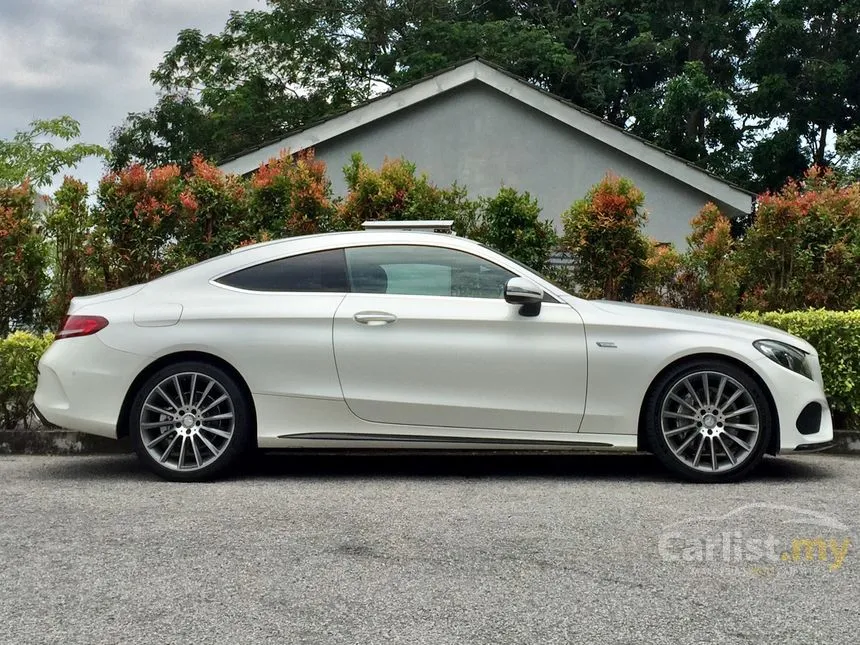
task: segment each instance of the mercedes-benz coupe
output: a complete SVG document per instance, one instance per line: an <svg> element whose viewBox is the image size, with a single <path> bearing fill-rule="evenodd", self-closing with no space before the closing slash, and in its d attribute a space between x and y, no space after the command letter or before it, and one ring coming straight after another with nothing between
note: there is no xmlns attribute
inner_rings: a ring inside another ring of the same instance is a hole
<svg viewBox="0 0 860 645"><path fill-rule="evenodd" d="M54 342L40 362L35 405L41 418L64 428L115 438L128 436L143 464L169 480L203 480L229 471L253 448L461 450L643 450L653 452L672 473L691 480L710 482L736 480L748 474L766 455L819 447L832 440L832 425L817 354L806 341L772 328L695 312L576 298L515 261L473 241L451 235L400 231L366 231L298 237L247 247L142 284L99 295L75 298Z"/></svg>

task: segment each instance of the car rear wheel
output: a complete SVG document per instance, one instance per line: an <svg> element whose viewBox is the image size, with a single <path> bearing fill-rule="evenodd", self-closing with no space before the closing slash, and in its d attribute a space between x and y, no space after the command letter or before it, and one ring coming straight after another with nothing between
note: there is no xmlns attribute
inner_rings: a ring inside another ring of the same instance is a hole
<svg viewBox="0 0 860 645"><path fill-rule="evenodd" d="M730 363L717 360L708 360L680 366L666 374L654 385L646 402L646 433L651 450L670 471L686 479L699 482L729 482L743 478L755 468L763 458L773 427L768 401L760 385L745 372Z"/></svg>
<svg viewBox="0 0 860 645"><path fill-rule="evenodd" d="M131 441L141 461L151 470L165 478L177 481L201 481L225 474L246 452L251 442L252 432L247 397L231 376L219 368L202 362L188 361L165 367L148 378L138 391L130 412L129 424Z"/></svg>

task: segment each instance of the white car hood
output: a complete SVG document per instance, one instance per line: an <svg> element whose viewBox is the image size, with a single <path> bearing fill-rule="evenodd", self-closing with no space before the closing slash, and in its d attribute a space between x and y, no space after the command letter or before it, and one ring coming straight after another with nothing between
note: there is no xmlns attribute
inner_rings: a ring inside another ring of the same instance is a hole
<svg viewBox="0 0 860 645"><path fill-rule="evenodd" d="M781 330L768 326L728 317L687 310L602 300L585 301L598 312L614 317L622 317L644 327L686 330L724 335L748 337L751 341L761 339L770 339L785 343L811 354L816 354L814 347L804 340ZM612 324L611 318L603 318L603 324ZM578 302L571 298L570 304L578 308Z"/></svg>

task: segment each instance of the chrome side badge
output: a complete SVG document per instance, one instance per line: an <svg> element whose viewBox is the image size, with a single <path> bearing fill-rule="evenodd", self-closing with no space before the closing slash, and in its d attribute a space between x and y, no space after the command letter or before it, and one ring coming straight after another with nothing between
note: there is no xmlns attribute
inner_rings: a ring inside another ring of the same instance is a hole
<svg viewBox="0 0 860 645"><path fill-rule="evenodd" d="M604 348L617 348L617 347L616 343L609 341L597 341L596 343L599 347Z"/></svg>

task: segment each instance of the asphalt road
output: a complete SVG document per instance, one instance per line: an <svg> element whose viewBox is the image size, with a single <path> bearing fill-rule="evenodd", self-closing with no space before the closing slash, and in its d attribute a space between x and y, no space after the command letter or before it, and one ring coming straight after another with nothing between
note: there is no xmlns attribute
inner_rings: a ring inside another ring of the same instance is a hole
<svg viewBox="0 0 860 645"><path fill-rule="evenodd" d="M854 643L860 630L860 458L812 455L768 460L755 479L735 486L686 485L669 480L647 456L280 456L263 458L239 478L211 484L170 484L142 472L133 456L0 458L0 643L403 643L432 645L471 643ZM822 543L790 542L810 538Z"/></svg>

